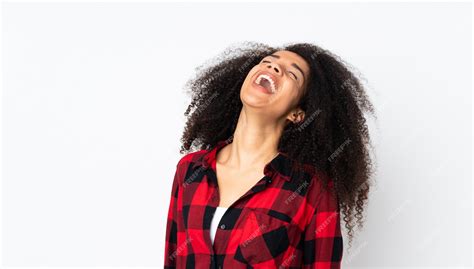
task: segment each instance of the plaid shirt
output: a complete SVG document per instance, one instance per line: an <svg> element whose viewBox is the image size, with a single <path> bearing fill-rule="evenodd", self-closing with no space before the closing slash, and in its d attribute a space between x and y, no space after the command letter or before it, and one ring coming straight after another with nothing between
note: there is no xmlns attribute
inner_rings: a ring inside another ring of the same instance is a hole
<svg viewBox="0 0 474 269"><path fill-rule="evenodd" d="M297 163L281 152L264 167L264 177L229 207L220 220L213 245L210 236L210 228L212 217L219 203L219 197L216 173L216 152L231 141L219 141L212 149L193 152L182 157L178 162L173 182L167 220L164 268L204 268L209 269L270 268L304 268L335 269L341 266L343 247L340 223L340 211L332 181L328 180L330 188L323 190L321 176L311 165Z"/></svg>

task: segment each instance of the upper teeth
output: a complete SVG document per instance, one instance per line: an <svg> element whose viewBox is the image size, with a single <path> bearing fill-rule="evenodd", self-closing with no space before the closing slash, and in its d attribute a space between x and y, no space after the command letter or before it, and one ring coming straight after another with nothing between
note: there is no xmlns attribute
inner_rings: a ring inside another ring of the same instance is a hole
<svg viewBox="0 0 474 269"><path fill-rule="evenodd" d="M271 90L273 94L276 90L275 84L271 77L265 74L262 74L257 77L256 82L257 84L261 84L260 83L263 78L268 80L269 81L271 85Z"/></svg>

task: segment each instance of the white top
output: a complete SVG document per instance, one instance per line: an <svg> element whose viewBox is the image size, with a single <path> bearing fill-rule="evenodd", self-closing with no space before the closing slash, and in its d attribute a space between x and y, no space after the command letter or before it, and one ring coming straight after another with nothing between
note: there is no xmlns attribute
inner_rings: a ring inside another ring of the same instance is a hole
<svg viewBox="0 0 474 269"><path fill-rule="evenodd" d="M210 234L212 244L213 242L214 244L214 239L217 228L220 221L227 209L226 207L218 207L220 206L216 207L216 210L211 221Z"/></svg>

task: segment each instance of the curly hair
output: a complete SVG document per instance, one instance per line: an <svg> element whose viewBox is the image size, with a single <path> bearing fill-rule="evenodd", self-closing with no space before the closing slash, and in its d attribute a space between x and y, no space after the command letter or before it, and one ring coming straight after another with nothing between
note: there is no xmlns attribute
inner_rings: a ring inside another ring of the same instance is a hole
<svg viewBox="0 0 474 269"><path fill-rule="evenodd" d="M340 207L348 234L350 248L353 235L353 229L357 223L359 228L363 227L363 213L371 186L370 179L373 173L373 165L368 148L371 144L364 112L369 112L375 117L374 109L366 94L360 79L351 69L355 69L335 54L316 45L307 43L290 43L277 48L256 42L244 42L229 46L217 56L196 68L196 76L185 84L186 93L191 96L191 101L184 114L187 119L182 137L180 153L185 153L197 150L210 149L216 145L218 141L228 139L233 136L242 106L239 94L243 83L248 73L263 57L280 50L292 51L302 57L310 65L310 77L298 105L307 114L303 122L297 123L290 122L285 128L279 142L278 150L286 153L292 158L302 163L308 163L332 179L337 193Z"/></svg>

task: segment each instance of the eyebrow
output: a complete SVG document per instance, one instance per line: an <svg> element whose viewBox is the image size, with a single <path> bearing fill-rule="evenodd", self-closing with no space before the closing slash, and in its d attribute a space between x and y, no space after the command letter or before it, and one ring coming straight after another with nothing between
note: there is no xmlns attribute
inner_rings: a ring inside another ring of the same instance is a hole
<svg viewBox="0 0 474 269"><path fill-rule="evenodd" d="M292 63L291 65L301 72L302 75L304 80L306 80L304 73L300 67L295 63ZM279 59L280 57L281 56L274 54L269 55L267 56L273 57Z"/></svg>

